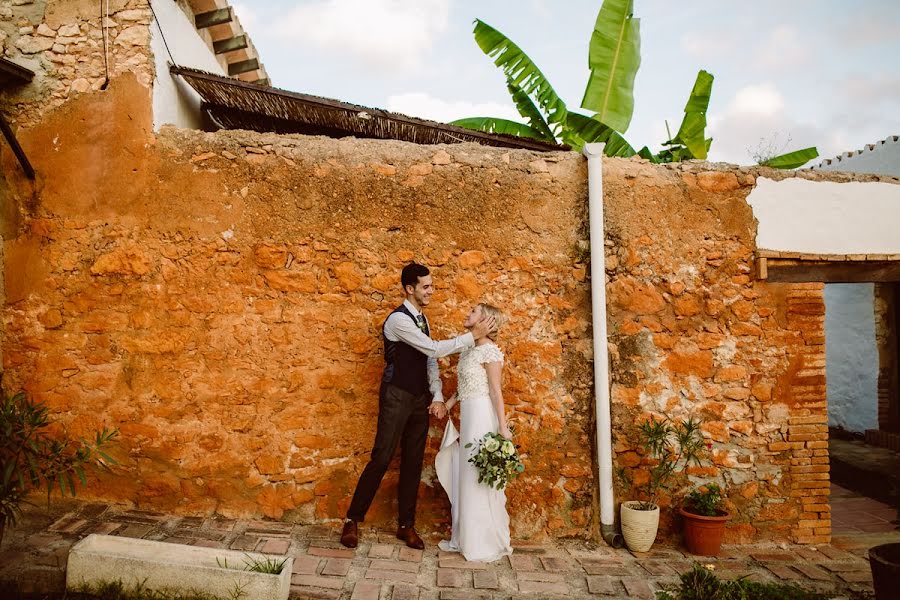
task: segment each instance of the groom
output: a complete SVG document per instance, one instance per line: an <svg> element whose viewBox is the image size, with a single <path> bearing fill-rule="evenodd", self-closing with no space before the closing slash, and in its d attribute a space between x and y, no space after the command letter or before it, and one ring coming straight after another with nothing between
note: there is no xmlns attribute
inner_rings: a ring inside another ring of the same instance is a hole
<svg viewBox="0 0 900 600"><path fill-rule="evenodd" d="M414 529L416 504L428 429L429 413L442 418L445 413L437 359L461 351L492 330L493 319L483 319L468 333L450 340L436 341L431 339L428 322L421 311L429 304L434 290L429 268L412 262L402 269L401 280L406 300L390 314L383 326L385 366L380 389L377 429L370 460L361 474L348 511L340 542L346 547L355 548L358 543L358 523L363 521L397 447L402 446L398 493L399 511L397 536L411 548L424 549L424 543Z"/></svg>

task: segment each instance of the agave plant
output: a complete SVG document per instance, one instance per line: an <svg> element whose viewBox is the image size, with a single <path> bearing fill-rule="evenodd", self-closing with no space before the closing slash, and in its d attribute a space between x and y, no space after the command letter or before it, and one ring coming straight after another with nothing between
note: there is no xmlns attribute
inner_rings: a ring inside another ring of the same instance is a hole
<svg viewBox="0 0 900 600"><path fill-rule="evenodd" d="M579 151L585 143L603 142L605 155L624 157L638 155L655 163L707 158L712 139L705 137L706 119L714 76L705 70L699 71L685 107L683 120L676 134L662 144L664 148L655 155L646 145L637 152L623 136L630 124L634 105L633 89L635 77L640 66L640 22L633 15L633 0L603 0L590 40L588 61L591 72L580 107L594 113L589 115L569 110L542 72L523 50L502 33L481 20L475 20L474 37L479 46L505 74L509 92L518 111L527 123L492 117L475 117L456 120L452 124L481 131L527 137L550 142L564 142ZM774 157L760 164L783 169L795 168L818 156L816 148L812 147Z"/></svg>

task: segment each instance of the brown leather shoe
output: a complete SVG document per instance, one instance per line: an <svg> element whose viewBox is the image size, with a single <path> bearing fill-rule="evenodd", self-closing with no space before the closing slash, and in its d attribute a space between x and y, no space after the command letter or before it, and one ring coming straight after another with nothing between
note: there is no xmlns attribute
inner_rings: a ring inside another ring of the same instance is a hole
<svg viewBox="0 0 900 600"><path fill-rule="evenodd" d="M412 526L400 526L397 531L397 538L405 542L408 547L421 550L425 547L423 540L421 539Z"/></svg>
<svg viewBox="0 0 900 600"><path fill-rule="evenodd" d="M357 522L351 519L352 520L347 520L344 526L340 540L341 544L349 548L357 548L359 536L358 533L358 526Z"/></svg>

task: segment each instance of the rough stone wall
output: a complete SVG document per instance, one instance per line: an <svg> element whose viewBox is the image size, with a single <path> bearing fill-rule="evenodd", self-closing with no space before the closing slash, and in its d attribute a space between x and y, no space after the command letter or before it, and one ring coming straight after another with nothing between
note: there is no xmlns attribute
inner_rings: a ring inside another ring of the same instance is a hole
<svg viewBox="0 0 900 600"><path fill-rule="evenodd" d="M119 427L121 469L93 480L84 495L181 513L224 513L308 521L342 517L373 438L381 360L378 327L400 297L396 278L403 263L414 257L434 267L438 290L430 314L439 336L455 332L471 304L484 298L503 306L511 318L502 339L507 355L505 387L529 470L508 492L515 536L588 536L596 530L592 469L591 347L586 232L586 172L583 158L572 153L540 154L467 145L433 147L391 142L166 130L153 136L149 91L138 74L115 78L106 92L78 95L18 134L39 175L35 182L25 181L8 150L2 148L6 303L3 309L3 383L7 390L22 388L47 403L60 423L78 435L103 425ZM640 161L604 160L607 250L616 464L632 470L643 460L631 436L636 420L659 414L700 416L713 447L713 463L693 473L696 481L717 479L726 483L735 513L730 539L827 540L829 529L822 286L759 283L752 277L755 224L745 199L759 174L843 181L876 179L835 174L788 174L699 163L662 167ZM427 529L447 524L447 503L428 469L422 489L420 521ZM370 516L378 524L392 521L397 475L391 471ZM427 461L431 461L442 428L435 424ZM452 361L444 361L448 389L453 389Z"/></svg>
<svg viewBox="0 0 900 600"><path fill-rule="evenodd" d="M104 40L104 24L107 38L106 58L111 79L123 73L133 73L143 85L149 86L153 76L153 62L149 52L149 28L151 13L147 0L108 0L109 18L101 21L100 4L95 0L0 0L0 55L30 69L37 74L31 85L4 93L0 101L0 108L15 125L24 126L35 125L44 113L81 94L99 90L105 81Z"/></svg>
<svg viewBox="0 0 900 600"><path fill-rule="evenodd" d="M605 181L609 233L615 253L607 259L614 379L611 396L620 435L616 439L616 464L632 472L634 480L646 479L642 454L634 445L634 424L650 417L701 417L706 437L713 442L711 463L689 469L694 483L717 481L727 489L733 515L728 536L734 542L758 539L792 539L802 542L822 542L829 534L827 423L825 399L824 306L822 284L771 284L753 280L754 220L745 199L755 181L753 172L701 171L709 166L688 164L667 172L642 163L631 167L625 177ZM661 503L667 507L674 499L666 496ZM664 522L674 513L663 510Z"/></svg>
<svg viewBox="0 0 900 600"><path fill-rule="evenodd" d="M881 283L875 285L875 299L874 306L876 343L878 350L878 428L885 431L900 432L900 421L897 417L897 408L891 414L891 403L900 387L900 373L898 373L898 337L898 325L894 318L896 303L900 301L897 291L898 284Z"/></svg>
<svg viewBox="0 0 900 600"><path fill-rule="evenodd" d="M20 208L19 220L6 245L7 303L4 312L4 386L24 389L47 404L67 429L79 435L105 424L121 430L119 475L96 478L84 494L177 512L251 514L307 521L341 517L372 445L381 365L380 324L400 299L399 269L414 257L434 267L437 291L430 314L438 336L458 331L472 303L485 299L502 306L510 318L501 340L507 355L506 391L530 470L509 493L516 535L588 535L591 525L590 380L585 271L573 258L586 181L582 158L569 153L549 157L470 146L439 148L398 143L169 130L152 137L145 89L134 77L122 77L106 91L66 103L19 137L40 174L34 186L22 178L8 154L3 156L11 202ZM428 529L447 520L446 502L429 467L422 490L420 518ZM394 515L396 468L388 476L371 514L374 523L389 523ZM436 423L427 460L431 463L442 427Z"/></svg>

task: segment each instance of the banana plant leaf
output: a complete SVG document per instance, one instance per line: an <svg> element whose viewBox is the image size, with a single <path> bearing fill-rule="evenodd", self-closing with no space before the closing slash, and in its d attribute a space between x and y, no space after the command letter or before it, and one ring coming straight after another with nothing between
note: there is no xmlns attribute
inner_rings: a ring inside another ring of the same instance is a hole
<svg viewBox="0 0 900 600"><path fill-rule="evenodd" d="M544 139L551 142L556 142L556 136L528 95L519 86L508 80L507 84L508 90L513 100L520 115L527 119L532 129L542 132Z"/></svg>
<svg viewBox="0 0 900 600"><path fill-rule="evenodd" d="M698 74L684 110L685 115L678 132L672 140L668 141L663 145L680 144L686 147L692 155L688 158L706 159L708 148L705 136L705 128L707 124L706 115L709 105L714 77L707 71L701 70Z"/></svg>
<svg viewBox="0 0 900 600"><path fill-rule="evenodd" d="M526 124L500 118L488 117L473 117L456 120L448 124L488 133L494 133L525 137L546 141L545 133L533 128Z"/></svg>
<svg viewBox="0 0 900 600"><path fill-rule="evenodd" d="M651 152L647 146L643 146L637 153L640 157L650 161L655 164L659 164L661 160Z"/></svg>
<svg viewBox="0 0 900 600"><path fill-rule="evenodd" d="M484 53L494 59L494 63L502 69L509 81L537 100L537 104L546 116L546 122L551 125L562 123L565 119L567 111L566 105L559 97L544 75L527 55L514 43L503 34L481 20L476 19L474 31L475 40Z"/></svg>
<svg viewBox="0 0 900 600"><path fill-rule="evenodd" d="M809 147L807 148L783 154L769 159L760 163L761 166L767 166L780 169L792 169L800 167L809 161L818 157L819 155L816 147Z"/></svg>
<svg viewBox="0 0 900 600"><path fill-rule="evenodd" d="M589 47L589 64L591 74L580 106L596 112L599 120L619 132L624 133L628 129L632 117L634 104L633 91L635 77L640 65L640 40L639 19L633 18L633 0L604 0L596 20Z"/></svg>
<svg viewBox="0 0 900 600"><path fill-rule="evenodd" d="M604 152L605 156L624 157L630 157L636 154L632 146L617 132L607 125L599 121L596 116L592 118L579 113L569 112L567 117L563 135L564 140L576 150L580 151L584 143L605 142Z"/></svg>

